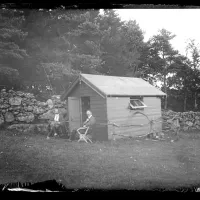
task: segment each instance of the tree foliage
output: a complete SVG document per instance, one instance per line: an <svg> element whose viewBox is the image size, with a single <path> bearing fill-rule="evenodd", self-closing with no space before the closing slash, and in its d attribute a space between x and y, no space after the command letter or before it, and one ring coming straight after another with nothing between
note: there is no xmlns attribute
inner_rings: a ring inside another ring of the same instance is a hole
<svg viewBox="0 0 200 200"><path fill-rule="evenodd" d="M161 29L158 34L153 36L148 42L147 45L149 52L149 53L146 60L149 72L152 72L154 76L154 79L161 81L163 85L163 89L166 94L168 93L167 89L168 83L167 78L171 72L172 73L173 73L176 60L176 58L178 55L178 51L174 50L170 42L175 36L170 32L165 29ZM165 110L167 107L167 98L165 98Z"/></svg>
<svg viewBox="0 0 200 200"><path fill-rule="evenodd" d="M64 91L77 76L80 73L99 74L120 76L141 77L148 81L152 84L161 83L161 89L169 95L165 102L165 108L170 107L171 103L175 99L180 102L184 102L184 109L191 109L196 108L199 100L200 84L200 74L199 70L200 60L200 53L199 48L194 40L190 40L186 49L187 55L183 56L171 46L171 42L175 35L165 29L161 30L146 42L144 42L144 34L136 20L122 21L115 11L111 9L99 10L66 10L63 7L52 10L47 10L43 9L35 10L26 10L0 9L0 85L8 85L10 87L22 85L24 89L32 92L37 95L46 94L59 94Z"/></svg>
<svg viewBox="0 0 200 200"><path fill-rule="evenodd" d="M27 35L27 33L23 32L21 28L23 24L24 18L21 12L15 11L16 10L4 9L0 9L0 63L0 78L1 76L0 83L2 85L9 85L15 87L17 84L16 83L17 79L19 82L19 73L15 65L14 67L13 62L17 62L14 60L23 59L28 56L27 55L26 51L23 47L23 43L22 42L25 38Z"/></svg>
<svg viewBox="0 0 200 200"><path fill-rule="evenodd" d="M30 70L32 70L32 78L30 75L26 76L29 80L33 78L38 82L43 80L43 85L48 85L50 82L55 91L58 92L63 91L73 80L74 75L81 73L99 74L122 75L127 75L132 76L136 73L139 62L140 50L143 45L143 32L141 31L139 26L135 21L123 22L113 10L107 10L102 14L100 14L99 10L65 10L61 8L51 11L44 10L40 11L31 11L25 15L26 20L24 26L24 31L28 31L28 35L26 39L26 47L29 51L30 56L27 60ZM26 73L24 70L22 73Z"/></svg>

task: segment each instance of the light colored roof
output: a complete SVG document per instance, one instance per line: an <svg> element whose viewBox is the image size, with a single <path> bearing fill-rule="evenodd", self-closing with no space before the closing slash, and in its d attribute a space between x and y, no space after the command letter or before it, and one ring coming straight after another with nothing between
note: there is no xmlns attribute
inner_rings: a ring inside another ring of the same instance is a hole
<svg viewBox="0 0 200 200"><path fill-rule="evenodd" d="M92 84L97 89L98 89L107 96L107 95L120 96L162 96L166 95L165 93L153 86L146 81L140 78L125 77L111 76L97 75L85 74L81 74L82 77L88 81L88 84Z"/></svg>

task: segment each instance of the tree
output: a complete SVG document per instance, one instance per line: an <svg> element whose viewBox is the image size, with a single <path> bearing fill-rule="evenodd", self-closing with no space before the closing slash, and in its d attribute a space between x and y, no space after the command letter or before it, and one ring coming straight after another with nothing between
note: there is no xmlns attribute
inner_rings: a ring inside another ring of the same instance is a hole
<svg viewBox="0 0 200 200"><path fill-rule="evenodd" d="M194 68L191 62L187 57L180 55L174 59L174 64L170 67L173 68L173 75L170 77L168 77L168 90L169 98L171 98L175 97L180 100L179 101L179 105L182 101L183 103L183 111L186 111L188 107L189 108L192 109L197 110L197 100L198 94L200 90L200 81L199 76L200 78L200 72L199 70ZM175 93L173 92L176 91Z"/></svg>
<svg viewBox="0 0 200 200"><path fill-rule="evenodd" d="M16 87L16 81L19 81L19 74L17 67L12 63L16 64L16 60L24 59L27 55L26 51L23 47L23 41L24 39L27 35L27 33L22 31L21 29L24 19L23 12L19 11L4 8L0 10L0 60L1 58L0 73L1 79L0 84L3 84L10 85L10 87Z"/></svg>
<svg viewBox="0 0 200 200"><path fill-rule="evenodd" d="M136 21L131 21L130 19L123 27L122 25L121 34L123 45L118 48L122 51L121 52L120 54L122 55L121 60L123 61L122 63L125 67L125 74L131 76L136 76L139 69L139 65L141 62L140 58L142 53L143 47L144 49L144 44L143 40L144 38L143 33Z"/></svg>
<svg viewBox="0 0 200 200"><path fill-rule="evenodd" d="M188 58L188 63L193 73L192 79L190 79L194 81L193 82L191 90L193 93L194 99L194 103L195 111L197 108L197 100L198 94L200 91L200 50L198 46L198 44L196 44L195 40L190 39L187 45L186 50L186 54Z"/></svg>
<svg viewBox="0 0 200 200"><path fill-rule="evenodd" d="M8 40L10 51L5 47L2 55L6 65L1 70L8 66L12 69L16 69L19 73L12 73L12 76L17 74L24 83L24 88L34 91L34 93L44 93L48 91L55 93L60 93L70 84L79 73L100 74L104 74L126 76L135 76L139 69L141 53L143 48L143 33L136 21L122 22L114 10L105 10L101 16L98 10L67 10L60 8L53 10L33 10L13 11L13 15L9 15L8 19L14 23L10 26L10 31L6 30L10 35L13 29L18 35L18 40L13 33L12 37L2 32L1 34L6 36ZM20 61L9 63L11 55ZM2 29L5 32L5 25L2 25ZM17 16L20 20L14 20ZM8 70L5 74L11 71Z"/></svg>
<svg viewBox="0 0 200 200"><path fill-rule="evenodd" d="M26 15L26 22L23 29L30 32L27 38L27 48L31 57L27 61L34 76L30 76L26 76L29 81L30 77L37 82L43 80L44 85L51 83L52 88L58 93L66 88L72 80L71 77L79 73L99 74L122 75L131 76L135 74L139 61L139 57L140 49L143 44L143 34L138 25L134 20L127 23L122 22L113 10L105 10L104 14L100 15L98 10L71 10L57 9L50 12L46 10L38 11L32 11Z"/></svg>
<svg viewBox="0 0 200 200"><path fill-rule="evenodd" d="M127 76L134 76L138 69L140 54L143 43L143 33L140 28L138 24L134 21L123 22L118 16L115 11L111 10L105 10L103 14L97 19L100 25L100 30L105 32L104 36L101 43L103 53L102 57L104 64L101 71L106 74L114 75Z"/></svg>
<svg viewBox="0 0 200 200"><path fill-rule="evenodd" d="M186 47L186 56L188 57L191 62L190 64L191 66L194 70L199 69L200 65L200 50L194 39L190 39L188 42L188 43Z"/></svg>
<svg viewBox="0 0 200 200"><path fill-rule="evenodd" d="M47 84L51 86L53 90L57 93L64 90L65 86L72 81L74 75L80 72L86 72L95 73L97 68L101 63L100 56L98 50L98 45L92 40L92 36L98 35L98 25L95 24L95 18L98 14L98 11L76 10L71 10L58 9L51 11L44 10L40 11L33 11L27 14L27 17L25 29L29 31L29 36L27 39L27 47L30 51L32 59L32 66L37 66L37 70L35 70L39 79L44 79L43 84Z"/></svg>
<svg viewBox="0 0 200 200"><path fill-rule="evenodd" d="M154 36L149 40L150 50L150 59L149 59L151 64L150 64L153 69L154 73L159 80L163 82L163 89L166 94L167 94L167 78L169 74L173 72L173 67L172 67L175 61L174 62L175 59L178 55L178 51L174 50L171 45L170 42L175 36L176 35L172 35L172 33L164 29L163 29L158 32L160 33ZM164 108L167 109L167 98L165 98L165 101Z"/></svg>
<svg viewBox="0 0 200 200"><path fill-rule="evenodd" d="M182 103L183 101L183 111L186 111L187 107L187 100L189 96L190 94L191 96L190 90L193 84L192 82L193 72L188 64L188 60L187 57L182 56L178 56L180 57L177 57L175 63L173 76L169 77L168 78L168 99L173 98L179 99L179 105L181 101Z"/></svg>

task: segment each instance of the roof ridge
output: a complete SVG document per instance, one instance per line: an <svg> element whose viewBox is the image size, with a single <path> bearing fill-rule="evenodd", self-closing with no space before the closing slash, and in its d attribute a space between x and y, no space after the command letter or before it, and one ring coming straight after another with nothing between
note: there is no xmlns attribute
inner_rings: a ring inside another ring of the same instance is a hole
<svg viewBox="0 0 200 200"><path fill-rule="evenodd" d="M116 76L106 75L92 74L87 74L83 73L80 75L86 75L99 76L113 77L120 78L129 78L140 79L145 80L142 78L136 77L132 77L126 76L128 77L124 76Z"/></svg>

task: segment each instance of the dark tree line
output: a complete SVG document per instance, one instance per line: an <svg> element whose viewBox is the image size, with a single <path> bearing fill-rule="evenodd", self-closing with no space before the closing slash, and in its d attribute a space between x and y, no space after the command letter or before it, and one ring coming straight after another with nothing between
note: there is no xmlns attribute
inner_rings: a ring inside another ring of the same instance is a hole
<svg viewBox="0 0 200 200"><path fill-rule="evenodd" d="M69 85L80 72L85 73L121 76L140 77L155 85L159 82L163 91L169 95L164 101L164 108L177 109L181 111L188 110L198 110L199 98L199 49L194 40L189 41L186 51L188 56L182 55L172 47L170 41L176 36L164 29L161 30L146 42L144 42L144 34L139 25L135 20L131 21L122 21L113 9L106 10L102 13L98 10L94 10L90 9L86 10L76 9L68 10L62 8L51 10L40 9L38 10L0 9L0 85L3 87L27 90L39 95L43 94L61 94ZM175 105L180 105L180 109Z"/></svg>

